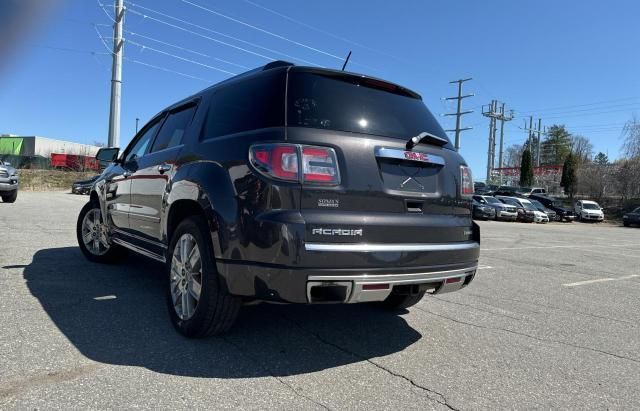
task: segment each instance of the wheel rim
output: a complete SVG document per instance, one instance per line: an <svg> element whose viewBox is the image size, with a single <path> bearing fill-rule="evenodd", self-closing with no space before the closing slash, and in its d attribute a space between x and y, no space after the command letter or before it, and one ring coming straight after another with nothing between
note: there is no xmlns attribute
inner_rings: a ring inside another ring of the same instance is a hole
<svg viewBox="0 0 640 411"><path fill-rule="evenodd" d="M175 246L171 261L170 283L172 300L175 311L179 318L183 320L189 320L194 314L201 296L202 284L202 261L197 242L193 235L186 233L181 236Z"/></svg>
<svg viewBox="0 0 640 411"><path fill-rule="evenodd" d="M82 226L82 240L87 250L94 255L104 255L109 250L110 245L107 239L106 229L101 222L101 214L99 208L92 209L84 216Z"/></svg>

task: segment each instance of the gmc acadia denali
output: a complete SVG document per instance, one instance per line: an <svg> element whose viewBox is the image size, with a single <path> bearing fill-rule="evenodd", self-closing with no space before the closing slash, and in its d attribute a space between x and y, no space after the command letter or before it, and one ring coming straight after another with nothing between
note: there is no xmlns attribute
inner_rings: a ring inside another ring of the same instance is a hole
<svg viewBox="0 0 640 411"><path fill-rule="evenodd" d="M102 149L96 157L111 164L93 186L90 199L80 213L77 225L78 245L91 262L113 262L124 249L166 263L167 299L171 320L179 332L192 338L228 331L243 303L254 301L297 303L348 303L371 302L396 311L416 304L426 293L443 293L461 289L472 281L478 264L480 233L471 216L471 199L474 189L471 172L417 93L386 81L348 72L297 66L284 62L274 62L219 83L160 112L142 129L120 155L117 148Z"/></svg>

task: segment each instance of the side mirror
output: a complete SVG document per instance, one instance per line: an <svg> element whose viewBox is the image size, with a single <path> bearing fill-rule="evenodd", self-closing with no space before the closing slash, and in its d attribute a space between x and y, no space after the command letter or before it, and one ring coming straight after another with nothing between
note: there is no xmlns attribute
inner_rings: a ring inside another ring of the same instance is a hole
<svg viewBox="0 0 640 411"><path fill-rule="evenodd" d="M11 163L10 162L6 162L5 160L4 165L7 166L11 166Z"/></svg>
<svg viewBox="0 0 640 411"><path fill-rule="evenodd" d="M99 161L102 162L106 162L108 163L116 161L117 157L119 153L119 148L100 148L97 153L95 158Z"/></svg>

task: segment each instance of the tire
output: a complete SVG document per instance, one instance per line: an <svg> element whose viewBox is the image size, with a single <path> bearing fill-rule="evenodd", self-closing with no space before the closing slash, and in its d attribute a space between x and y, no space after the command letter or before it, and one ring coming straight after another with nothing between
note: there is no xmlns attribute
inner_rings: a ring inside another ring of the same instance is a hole
<svg viewBox="0 0 640 411"><path fill-rule="evenodd" d="M8 203L13 203L16 201L18 193L18 191L17 189L8 194L2 195L2 198L3 202Z"/></svg>
<svg viewBox="0 0 640 411"><path fill-rule="evenodd" d="M81 251L86 258L93 262L107 264L113 263L122 259L126 252L123 248L114 244L109 244L106 235L102 234L102 241L100 238L100 228L96 227L98 234L93 238L98 240L98 251L97 253L95 247L91 247L90 241L85 243L84 237L90 234L88 230L89 227L85 226L85 217L92 220L97 216L102 223L102 218L99 205L94 202L90 201L82 208L79 214L76 228L77 240ZM92 217L86 217L90 213L94 213ZM108 245L105 245L105 241Z"/></svg>
<svg viewBox="0 0 640 411"><path fill-rule="evenodd" d="M211 240L206 220L200 216L192 216L183 220L175 230L172 236L167 256L166 270L167 274L167 302L170 318L177 331L188 338L201 338L213 335L219 335L229 330L236 320L242 301L239 297L230 295L222 288L220 278L216 269ZM189 254L191 258L183 258L184 254ZM188 262L186 266L182 265L183 261Z"/></svg>
<svg viewBox="0 0 640 411"><path fill-rule="evenodd" d="M422 291L417 294L408 295L396 294L392 292L385 300L376 304L389 311L399 311L413 306L419 302L425 295L426 291Z"/></svg>

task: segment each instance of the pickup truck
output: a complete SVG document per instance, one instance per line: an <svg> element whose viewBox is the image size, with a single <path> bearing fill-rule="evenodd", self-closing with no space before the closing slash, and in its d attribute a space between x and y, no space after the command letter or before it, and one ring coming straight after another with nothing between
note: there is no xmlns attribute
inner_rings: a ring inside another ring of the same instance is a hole
<svg viewBox="0 0 640 411"><path fill-rule="evenodd" d="M18 192L19 180L16 168L11 167L10 163L0 161L0 196L4 202L8 203L12 203L16 201Z"/></svg>

